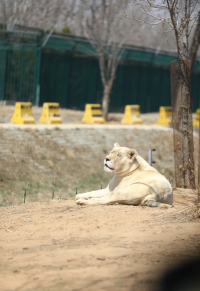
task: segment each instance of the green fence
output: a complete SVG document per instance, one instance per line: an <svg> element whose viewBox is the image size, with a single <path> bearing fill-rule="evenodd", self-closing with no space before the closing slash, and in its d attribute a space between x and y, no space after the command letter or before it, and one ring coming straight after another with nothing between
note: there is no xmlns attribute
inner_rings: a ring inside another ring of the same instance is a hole
<svg viewBox="0 0 200 291"><path fill-rule="evenodd" d="M52 36L47 32L34 28L31 28L15 25L12 32L0 30L0 100L31 101L34 105L38 104L41 105L45 102L59 102L61 107L75 109L84 110L85 103L101 103L103 94L103 87L101 81L97 55L87 39L63 34L53 34ZM122 60L118 68L110 99L110 111L118 112L123 111L126 104L140 104L142 112L157 112L160 106L166 106L171 104L170 83L170 71L169 69L170 61L176 59L176 55L163 52L157 53L153 50L131 46L126 46L124 52ZM195 64L191 82L191 87L194 111L199 107L200 81L200 63L198 59Z"/></svg>
<svg viewBox="0 0 200 291"><path fill-rule="evenodd" d="M22 51L18 51L8 50L6 58L6 67L5 82L4 93L6 97L6 100L26 101L32 101L34 97L34 77L35 57L35 53L31 52Z"/></svg>

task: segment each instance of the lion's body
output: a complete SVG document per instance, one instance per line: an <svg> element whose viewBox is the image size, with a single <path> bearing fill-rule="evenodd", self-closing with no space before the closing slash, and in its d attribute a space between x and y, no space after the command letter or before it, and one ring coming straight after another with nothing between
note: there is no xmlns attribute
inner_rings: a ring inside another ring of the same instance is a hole
<svg viewBox="0 0 200 291"><path fill-rule="evenodd" d="M115 148L106 158L105 167L108 171L116 173L106 189L80 194L76 196L76 200L77 204L85 205L96 204L112 204L119 203L123 204L157 206L164 206L172 205L173 201L173 193L172 188L168 180L155 169L148 164L143 158L137 155L136 151L121 147L117 144L115 144Z"/></svg>

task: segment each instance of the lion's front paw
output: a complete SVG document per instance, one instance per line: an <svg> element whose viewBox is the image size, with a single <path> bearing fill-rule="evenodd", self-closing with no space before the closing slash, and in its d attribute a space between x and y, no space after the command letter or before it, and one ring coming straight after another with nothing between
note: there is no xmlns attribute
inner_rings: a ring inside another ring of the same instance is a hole
<svg viewBox="0 0 200 291"><path fill-rule="evenodd" d="M84 199L86 200L90 198L86 195L82 194L77 194L75 198L75 200Z"/></svg>
<svg viewBox="0 0 200 291"><path fill-rule="evenodd" d="M77 194L75 197L76 201L77 200L81 199L81 194Z"/></svg>
<svg viewBox="0 0 200 291"><path fill-rule="evenodd" d="M87 203L87 201L83 199L78 199L77 201L76 199L76 204L81 205L86 205Z"/></svg>
<svg viewBox="0 0 200 291"><path fill-rule="evenodd" d="M174 206L167 204L161 204L160 203L159 208L164 209L172 208Z"/></svg>

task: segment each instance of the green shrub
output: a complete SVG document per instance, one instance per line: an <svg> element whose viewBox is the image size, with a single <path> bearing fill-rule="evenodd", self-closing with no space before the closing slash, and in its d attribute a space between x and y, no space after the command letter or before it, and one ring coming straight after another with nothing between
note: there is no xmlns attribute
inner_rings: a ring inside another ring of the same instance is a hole
<svg viewBox="0 0 200 291"><path fill-rule="evenodd" d="M71 34L72 33L70 27L66 25L63 29L62 32L62 33Z"/></svg>

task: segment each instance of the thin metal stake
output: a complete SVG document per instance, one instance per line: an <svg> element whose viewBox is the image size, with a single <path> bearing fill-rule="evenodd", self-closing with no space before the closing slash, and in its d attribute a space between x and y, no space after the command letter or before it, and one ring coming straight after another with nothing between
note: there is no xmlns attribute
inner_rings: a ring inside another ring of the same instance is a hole
<svg viewBox="0 0 200 291"><path fill-rule="evenodd" d="M54 198L54 191L53 189L52 198L53 200Z"/></svg>
<svg viewBox="0 0 200 291"><path fill-rule="evenodd" d="M149 149L148 154L148 162L151 167L153 162L154 163L156 162L152 161L152 151L157 151L154 149Z"/></svg>
<svg viewBox="0 0 200 291"><path fill-rule="evenodd" d="M24 198L24 203L25 205L26 195L26 191L25 189Z"/></svg>

